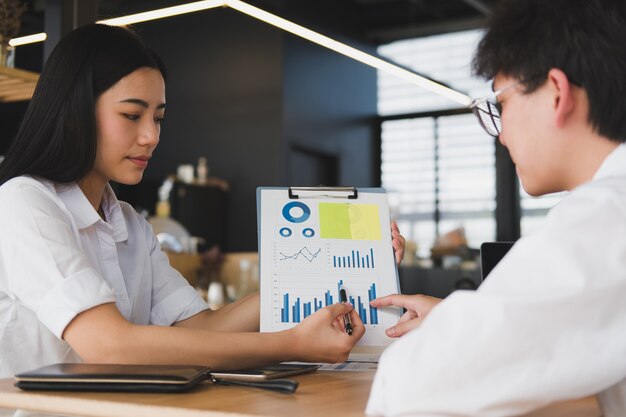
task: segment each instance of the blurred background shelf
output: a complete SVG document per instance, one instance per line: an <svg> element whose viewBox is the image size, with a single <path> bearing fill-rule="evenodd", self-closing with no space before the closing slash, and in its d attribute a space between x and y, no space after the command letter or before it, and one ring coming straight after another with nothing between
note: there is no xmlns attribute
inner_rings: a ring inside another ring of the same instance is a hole
<svg viewBox="0 0 626 417"><path fill-rule="evenodd" d="M32 96L37 82L39 78L39 74L29 71L19 69L4 67L0 66L0 102L12 102L29 100Z"/></svg>

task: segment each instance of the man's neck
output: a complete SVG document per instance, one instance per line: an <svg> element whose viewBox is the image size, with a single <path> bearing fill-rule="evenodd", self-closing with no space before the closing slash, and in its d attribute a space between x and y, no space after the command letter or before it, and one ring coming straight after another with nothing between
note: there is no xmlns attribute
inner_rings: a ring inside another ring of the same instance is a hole
<svg viewBox="0 0 626 417"><path fill-rule="evenodd" d="M605 137L596 134L592 134L585 137L577 139L578 143L573 148L569 158L564 159L564 163L567 164L563 169L565 173L564 177L567 181L566 186L566 190L571 190L591 180L605 160L620 144Z"/></svg>

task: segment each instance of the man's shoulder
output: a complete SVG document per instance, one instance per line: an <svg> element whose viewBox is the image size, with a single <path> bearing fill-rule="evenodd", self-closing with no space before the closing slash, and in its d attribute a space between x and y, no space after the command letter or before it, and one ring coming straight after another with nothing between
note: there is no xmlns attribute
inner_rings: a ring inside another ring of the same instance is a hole
<svg viewBox="0 0 626 417"><path fill-rule="evenodd" d="M591 181L583 185L571 193L571 197L578 199L588 199L597 203L612 202L616 205L626 207L626 176L610 176Z"/></svg>
<svg viewBox="0 0 626 417"><path fill-rule="evenodd" d="M570 219L577 214L584 217L590 217L607 216L612 219L616 220L622 217L626 223L626 177L608 177L588 182L578 187L562 199L549 213L549 217L564 220Z"/></svg>

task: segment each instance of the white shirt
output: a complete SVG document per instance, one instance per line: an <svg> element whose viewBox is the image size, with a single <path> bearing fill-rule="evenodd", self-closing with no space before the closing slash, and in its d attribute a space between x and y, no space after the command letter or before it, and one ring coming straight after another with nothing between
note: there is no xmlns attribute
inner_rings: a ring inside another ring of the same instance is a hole
<svg viewBox="0 0 626 417"><path fill-rule="evenodd" d="M58 362L77 362L81 359L62 338L64 329L76 315L97 305L114 302L125 319L136 324L169 326L176 322L190 317L209 307L180 274L170 266L166 255L162 252L149 224L126 203L118 202L111 188L107 186L102 204L107 222L102 220L77 185L59 185L25 176L12 179L0 187L0 378L12 377L16 373Z"/></svg>
<svg viewBox="0 0 626 417"><path fill-rule="evenodd" d="M626 410L626 145L620 145L605 160L591 181L575 189L551 210L541 231L518 241L477 291L456 291L432 310L420 327L393 343L382 356L366 410L368 415L403 416L503 416L522 414L557 401L598 394L605 417L625 417Z"/></svg>

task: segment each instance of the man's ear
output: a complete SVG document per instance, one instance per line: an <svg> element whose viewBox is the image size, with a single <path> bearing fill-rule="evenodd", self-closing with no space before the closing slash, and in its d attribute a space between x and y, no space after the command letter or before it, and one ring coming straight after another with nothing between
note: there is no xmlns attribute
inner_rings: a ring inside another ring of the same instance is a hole
<svg viewBox="0 0 626 417"><path fill-rule="evenodd" d="M569 81L566 74L558 68L553 68L548 72L547 79L552 95L552 108L554 112L555 122L556 126L560 128L563 127L568 118L575 106L575 98L572 91L572 85Z"/></svg>

